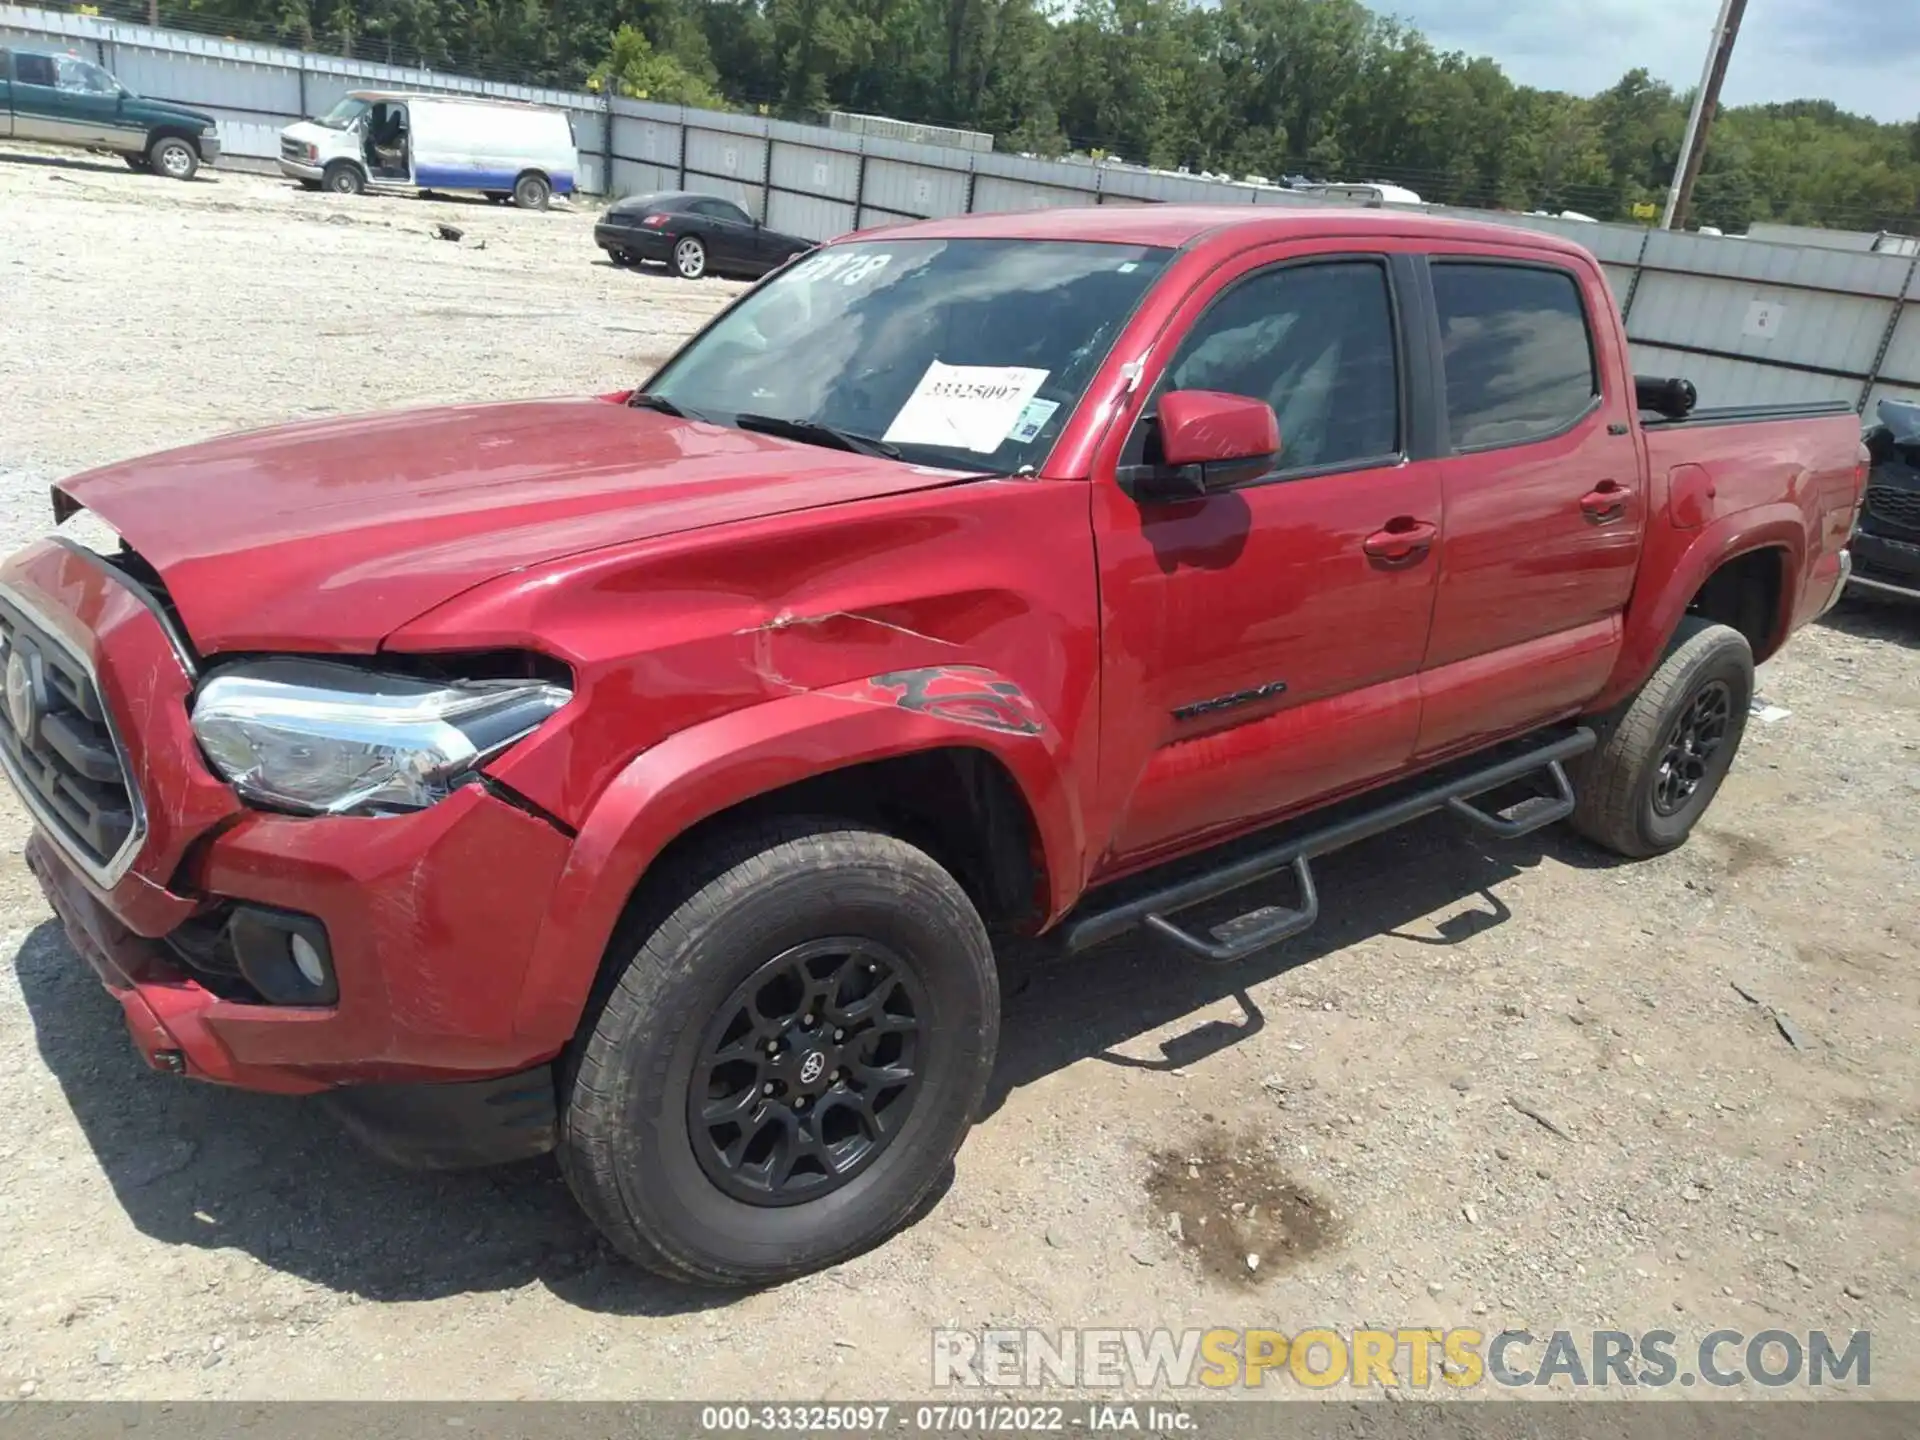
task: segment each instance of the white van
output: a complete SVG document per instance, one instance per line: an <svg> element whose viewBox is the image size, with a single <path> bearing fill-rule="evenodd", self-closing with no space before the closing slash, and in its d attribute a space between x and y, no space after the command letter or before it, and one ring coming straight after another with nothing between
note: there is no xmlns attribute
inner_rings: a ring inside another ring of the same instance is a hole
<svg viewBox="0 0 1920 1440"><path fill-rule="evenodd" d="M565 111L515 102L472 97L354 90L324 116L285 127L281 133L281 170L309 187L356 195L371 187L397 187L450 192L473 191L529 209L545 209L551 195L572 193L578 160L571 118Z"/></svg>
<svg viewBox="0 0 1920 1440"><path fill-rule="evenodd" d="M1311 183L1293 187L1296 192L1359 203L1374 208L1390 205L1420 206L1424 203L1417 192L1386 182L1366 182L1362 183Z"/></svg>

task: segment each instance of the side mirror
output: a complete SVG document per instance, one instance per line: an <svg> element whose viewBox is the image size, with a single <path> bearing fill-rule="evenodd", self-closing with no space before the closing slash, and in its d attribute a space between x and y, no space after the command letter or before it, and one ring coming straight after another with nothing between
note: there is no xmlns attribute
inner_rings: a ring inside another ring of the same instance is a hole
<svg viewBox="0 0 1920 1440"><path fill-rule="evenodd" d="M1273 469L1282 450L1277 419L1270 404L1248 397L1217 391L1171 391L1160 398L1156 412L1161 463L1129 467L1119 477L1124 488L1138 500L1174 501L1198 498L1262 477Z"/></svg>

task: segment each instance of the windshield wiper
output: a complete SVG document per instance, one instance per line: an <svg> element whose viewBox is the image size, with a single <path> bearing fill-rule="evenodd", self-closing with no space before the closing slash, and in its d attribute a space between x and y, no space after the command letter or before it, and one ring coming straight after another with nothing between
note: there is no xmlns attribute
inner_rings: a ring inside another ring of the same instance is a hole
<svg viewBox="0 0 1920 1440"><path fill-rule="evenodd" d="M635 408L645 408L677 418L703 418L697 415L690 415L687 410L662 396L645 392L635 392L628 400L628 406Z"/></svg>
<svg viewBox="0 0 1920 1440"><path fill-rule="evenodd" d="M816 444L828 444L854 453L897 460L902 457L898 448L882 440L848 431L819 422L748 413L735 416L735 425L742 430L756 431Z"/></svg>

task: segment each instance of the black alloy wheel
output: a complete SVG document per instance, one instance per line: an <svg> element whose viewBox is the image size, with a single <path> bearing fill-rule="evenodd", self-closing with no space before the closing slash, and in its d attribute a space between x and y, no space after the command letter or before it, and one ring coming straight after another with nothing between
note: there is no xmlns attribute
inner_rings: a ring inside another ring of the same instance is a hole
<svg viewBox="0 0 1920 1440"><path fill-rule="evenodd" d="M1659 764L1652 797L1654 809L1661 816L1674 816L1686 807L1705 779L1712 759L1729 734L1732 716L1732 695L1726 683L1714 680L1702 688L1669 731Z"/></svg>
<svg viewBox="0 0 1920 1440"><path fill-rule="evenodd" d="M752 1205L781 1206L814 1200L844 1186L880 1155L902 1128L916 1098L927 998L919 980L887 947L867 938L837 937L797 945L762 965L726 999L706 1029L689 1092L689 1127L702 1170L725 1192Z"/></svg>

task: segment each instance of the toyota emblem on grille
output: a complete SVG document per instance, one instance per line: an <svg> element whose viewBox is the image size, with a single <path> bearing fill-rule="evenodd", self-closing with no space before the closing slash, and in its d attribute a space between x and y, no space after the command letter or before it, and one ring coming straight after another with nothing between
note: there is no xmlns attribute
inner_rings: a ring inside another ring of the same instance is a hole
<svg viewBox="0 0 1920 1440"><path fill-rule="evenodd" d="M32 740L40 711L38 657L16 646L7 661L5 671L5 693L7 716L13 728L22 739Z"/></svg>

